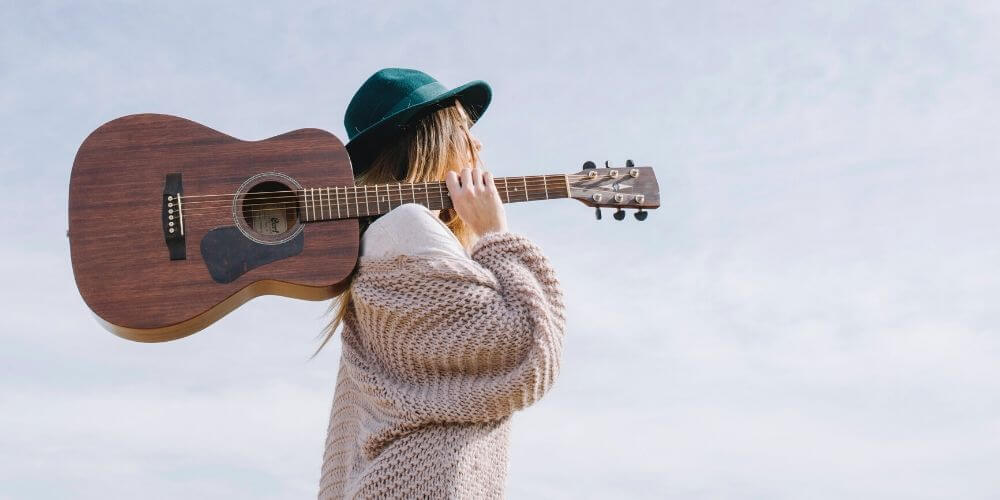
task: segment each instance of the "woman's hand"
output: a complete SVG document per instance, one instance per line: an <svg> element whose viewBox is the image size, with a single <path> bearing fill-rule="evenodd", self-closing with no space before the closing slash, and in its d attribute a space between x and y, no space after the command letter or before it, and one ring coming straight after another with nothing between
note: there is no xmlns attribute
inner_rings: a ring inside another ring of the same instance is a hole
<svg viewBox="0 0 1000 500"><path fill-rule="evenodd" d="M478 169L465 167L460 172L448 171L445 179L454 208L460 217L478 237L491 232L503 232L507 230L507 224L503 206L492 176L489 172Z"/></svg>

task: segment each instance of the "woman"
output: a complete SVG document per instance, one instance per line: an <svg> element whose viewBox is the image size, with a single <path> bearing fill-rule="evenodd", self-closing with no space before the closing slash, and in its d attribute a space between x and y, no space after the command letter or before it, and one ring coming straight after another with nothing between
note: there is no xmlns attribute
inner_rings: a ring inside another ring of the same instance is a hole
<svg viewBox="0 0 1000 500"><path fill-rule="evenodd" d="M508 231L504 211L491 175L478 167L481 144L468 131L489 104L491 93L486 82L477 81L449 90L421 71L389 67L368 78L351 101L344 120L351 141L347 144L358 183L445 181L454 207L436 213L419 204L403 204L367 225L361 237L361 256L349 288L335 302L336 315L327 329L324 345L339 325L343 347L324 455L319 498L500 498L504 495L511 414L537 401L551 387L559 371L565 323L562 293L550 263L532 241Z"/></svg>

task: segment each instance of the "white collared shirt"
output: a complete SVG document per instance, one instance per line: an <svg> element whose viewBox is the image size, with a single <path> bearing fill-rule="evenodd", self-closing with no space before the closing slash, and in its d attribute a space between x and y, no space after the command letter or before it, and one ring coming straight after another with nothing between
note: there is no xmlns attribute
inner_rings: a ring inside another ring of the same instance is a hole
<svg viewBox="0 0 1000 500"><path fill-rule="evenodd" d="M463 259L471 258L454 234L438 217L438 211L432 211L418 203L406 203L389 211L370 224L361 238L361 255L368 257L390 258L399 255L426 256L440 256Z"/></svg>

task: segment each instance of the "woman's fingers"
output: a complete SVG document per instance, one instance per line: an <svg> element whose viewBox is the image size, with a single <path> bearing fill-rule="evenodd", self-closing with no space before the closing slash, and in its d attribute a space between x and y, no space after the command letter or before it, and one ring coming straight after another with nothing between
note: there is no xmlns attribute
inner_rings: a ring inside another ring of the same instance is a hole
<svg viewBox="0 0 1000 500"><path fill-rule="evenodd" d="M450 195L455 195L460 189L459 178L458 174L454 171L448 171L445 175L445 181Z"/></svg>
<svg viewBox="0 0 1000 500"><path fill-rule="evenodd" d="M453 204L453 208L475 234L481 235L491 231L506 231L506 218L504 214L502 203L497 192L493 177L490 173L478 168L473 169L466 167L457 172L453 171L446 173L446 181Z"/></svg>
<svg viewBox="0 0 1000 500"><path fill-rule="evenodd" d="M473 168L472 174L473 184L476 192L480 192L484 191L484 186L483 177L484 171L478 168Z"/></svg>
<svg viewBox="0 0 1000 500"><path fill-rule="evenodd" d="M495 192L496 190L495 182L491 173L487 171L484 171L483 178L484 188L488 191Z"/></svg>
<svg viewBox="0 0 1000 500"><path fill-rule="evenodd" d="M464 191L471 191L473 188L472 169L467 167L462 169L461 175L462 183L462 187Z"/></svg>

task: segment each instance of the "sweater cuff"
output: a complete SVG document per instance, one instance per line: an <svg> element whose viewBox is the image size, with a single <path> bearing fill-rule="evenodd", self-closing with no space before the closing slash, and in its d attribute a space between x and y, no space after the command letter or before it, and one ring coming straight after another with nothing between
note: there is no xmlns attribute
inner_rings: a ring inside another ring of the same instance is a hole
<svg viewBox="0 0 1000 500"><path fill-rule="evenodd" d="M506 253L520 246L537 247L529 239L522 235L508 231L490 232L480 237L469 252L470 256L475 259L477 255L491 250Z"/></svg>

